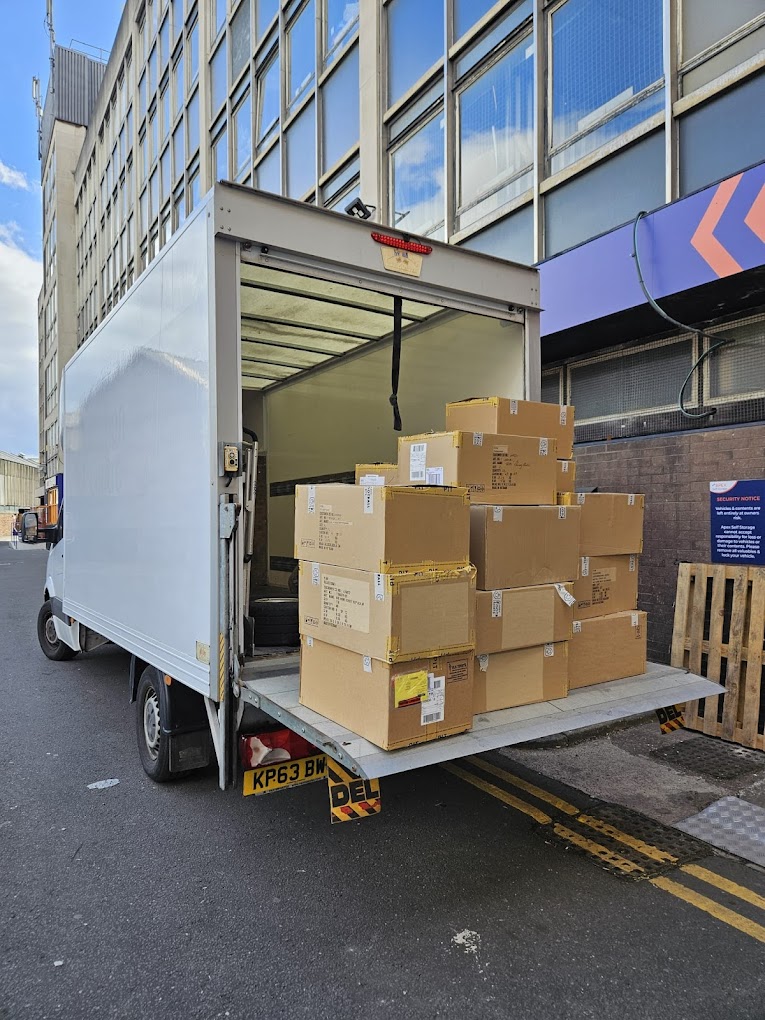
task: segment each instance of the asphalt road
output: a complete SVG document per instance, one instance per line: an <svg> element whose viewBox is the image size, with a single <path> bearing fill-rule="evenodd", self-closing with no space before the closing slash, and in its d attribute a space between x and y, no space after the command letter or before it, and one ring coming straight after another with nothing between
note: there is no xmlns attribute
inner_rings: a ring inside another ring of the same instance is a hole
<svg viewBox="0 0 765 1020"><path fill-rule="evenodd" d="M0 734L4 777L0 823L0 1018L145 1018L323 1018L423 1020L430 1017L628 1020L763 1020L764 875L737 862L711 856L700 862L729 889L673 871L670 883L692 891L692 903L652 883L605 872L590 853L573 851L525 812L439 767L384 781L381 816L331 827L322 783L265 797L242 798L238 789L221 794L212 771L163 786L152 785L141 770L135 746L133 710L127 700L127 657L109 648L61 664L46 660L34 635L46 554L41 548L15 552L0 542ZM505 789L553 814L557 808L515 787ZM119 785L91 791L87 784L115 777ZM523 773L549 791L551 781Z"/></svg>

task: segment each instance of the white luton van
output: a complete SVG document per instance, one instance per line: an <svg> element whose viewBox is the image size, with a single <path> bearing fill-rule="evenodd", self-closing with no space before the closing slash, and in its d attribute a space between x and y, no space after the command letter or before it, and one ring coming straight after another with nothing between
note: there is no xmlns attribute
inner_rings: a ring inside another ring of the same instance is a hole
<svg viewBox="0 0 765 1020"><path fill-rule="evenodd" d="M256 709L257 725L296 732L353 778L369 780L511 744L653 710L721 691L718 685L680 670L652 664L645 676L575 691L566 699L478 716L471 732L388 752L299 704L299 654L294 646L295 599L291 597L295 484L353 480L354 464L396 460L394 414L399 407L405 433L418 435L440 425L447 401L483 394L540 399L539 277L536 270L238 186L218 184L65 367L62 396L64 499L61 523L49 559L38 633L44 653L61 661L110 641L130 653L129 693L137 708L136 728L142 767L158 782L217 761L221 789L232 785L239 773L238 734ZM287 785L298 772L274 770L272 788Z"/></svg>

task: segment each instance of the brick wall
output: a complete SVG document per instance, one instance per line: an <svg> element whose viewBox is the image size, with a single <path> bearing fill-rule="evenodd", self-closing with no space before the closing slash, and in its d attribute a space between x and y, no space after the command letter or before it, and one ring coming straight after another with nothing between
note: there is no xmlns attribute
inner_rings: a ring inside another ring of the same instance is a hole
<svg viewBox="0 0 765 1020"><path fill-rule="evenodd" d="M12 523L15 516L15 513L0 512L0 538L6 538L11 536L12 528Z"/></svg>
<svg viewBox="0 0 765 1020"><path fill-rule="evenodd" d="M678 562L708 562L710 558L708 481L765 477L765 424L725 429L711 429L610 442L578 445L575 451L577 466L577 488L599 487L600 491L643 492L646 498L644 550L640 565L639 607L649 613L648 636L649 659L662 662L669 661Z"/></svg>

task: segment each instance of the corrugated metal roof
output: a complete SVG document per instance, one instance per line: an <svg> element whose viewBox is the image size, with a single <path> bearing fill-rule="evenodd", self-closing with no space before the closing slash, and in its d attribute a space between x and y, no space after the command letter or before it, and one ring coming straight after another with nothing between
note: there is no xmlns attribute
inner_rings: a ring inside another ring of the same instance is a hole
<svg viewBox="0 0 765 1020"><path fill-rule="evenodd" d="M4 451L0 450L0 460L5 460L16 463L30 466L36 469L39 469L39 461L21 456L11 454Z"/></svg>
<svg viewBox="0 0 765 1020"><path fill-rule="evenodd" d="M53 90L49 81L43 112L41 141L42 163L44 168L51 141L54 121L59 120L87 127L106 69L106 64L94 59L79 51L56 45L54 52Z"/></svg>

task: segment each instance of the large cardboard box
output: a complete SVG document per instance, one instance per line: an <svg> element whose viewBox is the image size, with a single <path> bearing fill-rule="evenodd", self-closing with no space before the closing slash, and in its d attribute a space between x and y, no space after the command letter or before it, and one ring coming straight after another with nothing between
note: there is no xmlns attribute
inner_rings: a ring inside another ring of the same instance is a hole
<svg viewBox="0 0 765 1020"><path fill-rule="evenodd" d="M498 652L568 640L571 636L573 619L573 583L545 585L476 592L475 646L477 654Z"/></svg>
<svg viewBox="0 0 765 1020"><path fill-rule="evenodd" d="M572 639L569 643L569 688L573 689L613 680L640 675L646 672L647 638L647 613L639 611L612 614L574 622Z"/></svg>
<svg viewBox="0 0 765 1020"><path fill-rule="evenodd" d="M471 652L390 664L304 636L301 649L300 704L324 715L386 750L402 747L469 730L472 726L474 657Z"/></svg>
<svg viewBox="0 0 765 1020"><path fill-rule="evenodd" d="M569 493L575 491L576 477L576 462L573 460L565 460L557 459L557 466L556 488L558 493Z"/></svg>
<svg viewBox="0 0 765 1020"><path fill-rule="evenodd" d="M555 502L557 469L556 446L554 439L475 432L454 431L399 438L398 480L401 485L458 485L468 488L472 502L481 504L532 505Z"/></svg>
<svg viewBox="0 0 765 1020"><path fill-rule="evenodd" d="M386 485L395 485L397 480L397 464L383 463L376 463L372 464L357 464L355 471L355 483L363 485L373 485L377 486ZM558 491L568 491L562 489Z"/></svg>
<svg viewBox="0 0 765 1020"><path fill-rule="evenodd" d="M576 603L573 610L574 619L581 620L637 609L638 592L638 556L633 554L610 556L582 556L579 563L579 576L573 587Z"/></svg>
<svg viewBox="0 0 765 1020"><path fill-rule="evenodd" d="M558 503L567 506L581 506L581 519L580 546L581 556L601 556L625 554L642 552L643 540L644 496L640 494L610 493L563 493L558 496Z"/></svg>
<svg viewBox="0 0 765 1020"><path fill-rule="evenodd" d="M467 567L446 571L427 571L392 574L373 573L356 569L301 561L299 595L300 633L390 663L466 650L475 648L475 568Z"/></svg>
<svg viewBox="0 0 765 1020"><path fill-rule="evenodd" d="M473 701L474 714L478 714L567 697L568 691L568 651L566 642L561 642L479 656L476 660Z"/></svg>
<svg viewBox="0 0 765 1020"><path fill-rule="evenodd" d="M494 397L468 399L446 404L446 428L489 433L556 438L558 457L569 459L573 457L574 426L574 406Z"/></svg>
<svg viewBox="0 0 765 1020"><path fill-rule="evenodd" d="M295 527L295 557L329 565L353 567L373 572L390 573L410 568L467 566L469 562L469 498L466 489L339 485L296 486Z"/></svg>
<svg viewBox="0 0 765 1020"><path fill-rule="evenodd" d="M489 590L573 581L577 579L579 554L579 507L542 506L536 507L472 506L470 513L470 558L477 569L477 588L483 590Z"/></svg>

